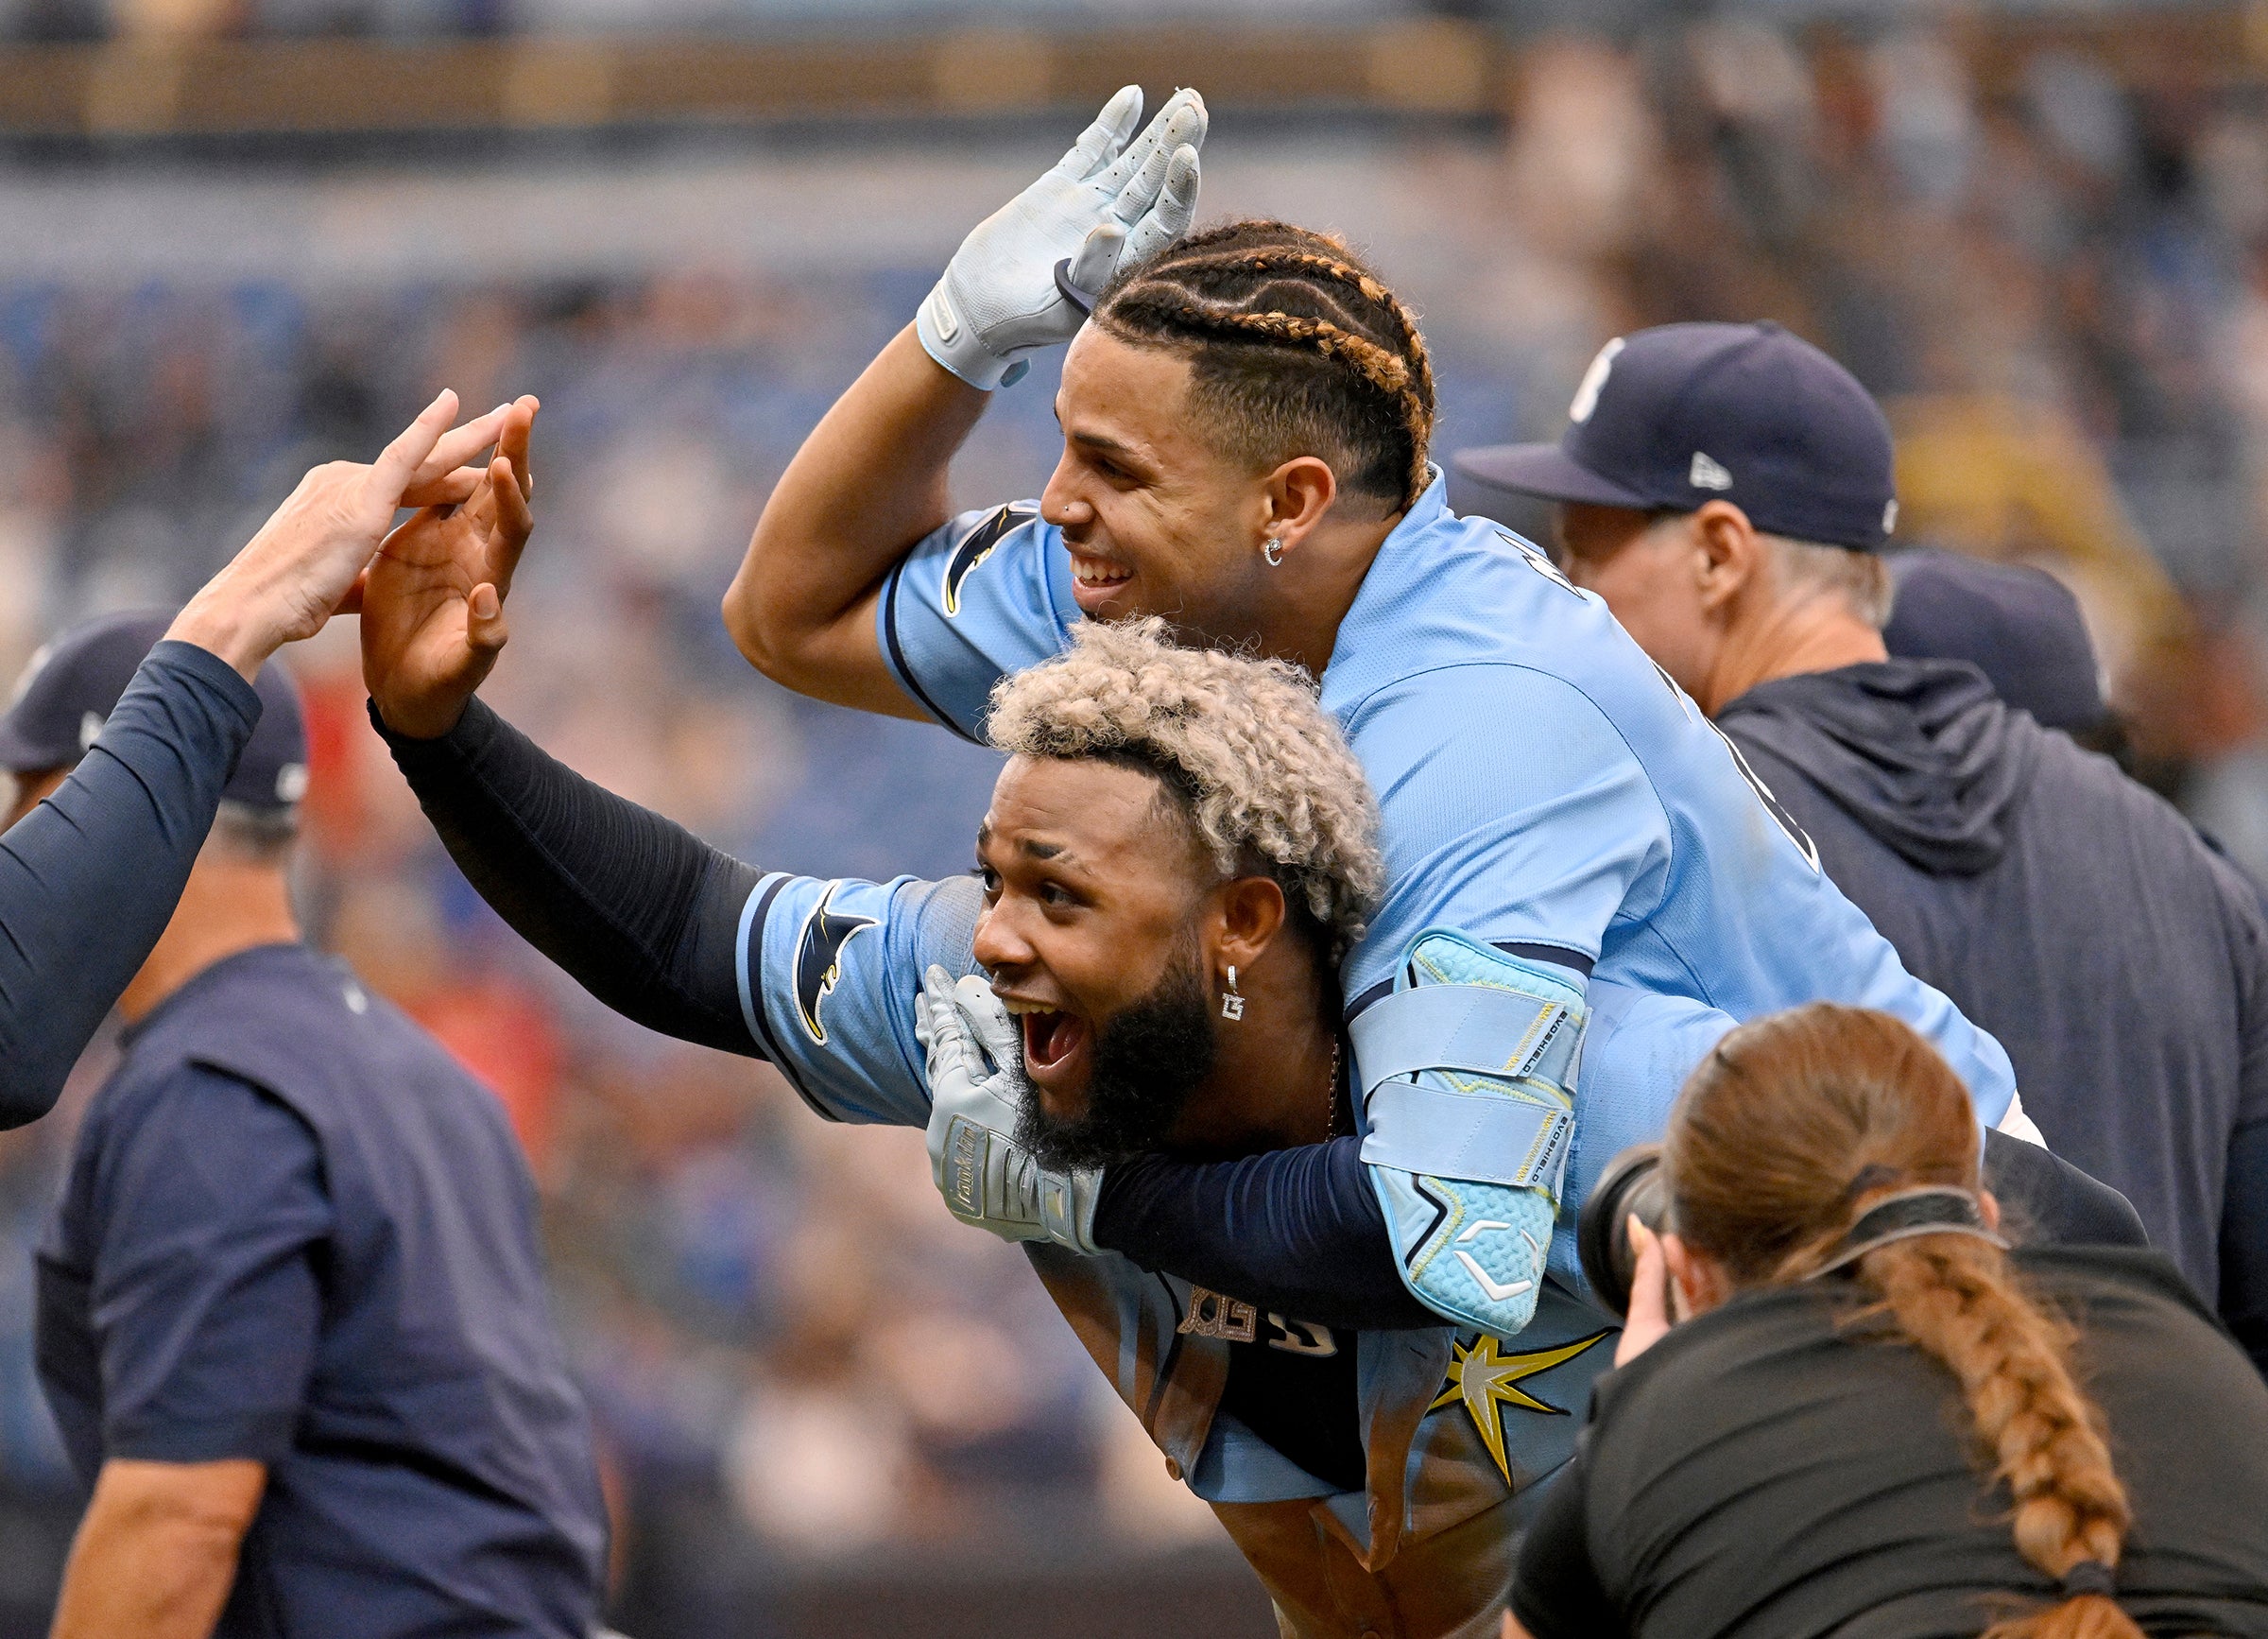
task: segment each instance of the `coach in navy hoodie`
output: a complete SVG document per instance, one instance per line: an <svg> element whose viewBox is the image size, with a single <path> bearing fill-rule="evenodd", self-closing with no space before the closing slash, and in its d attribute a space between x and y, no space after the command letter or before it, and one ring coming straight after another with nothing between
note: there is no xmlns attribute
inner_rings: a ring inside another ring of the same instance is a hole
<svg viewBox="0 0 2268 1639"><path fill-rule="evenodd" d="M1457 464L1468 477L1558 501L1558 561L1573 583L1602 595L1629 631L1723 729L1774 801L1813 841L1821 866L1897 947L1906 965L2003 1042L2027 1108L2056 1154L2124 1193L2151 1234L2268 1371L2268 923L2259 891L2170 805L2005 699L1972 661L1894 657L1882 632L1891 616L1889 431L1862 387L1818 351L1770 326L1683 325L1639 333L1602 356L1561 444L1469 452ZM1940 560L1906 587L1938 652L1967 653L2026 679L2050 717L2093 694L2092 661L2069 595L2035 571L1951 570Z"/></svg>

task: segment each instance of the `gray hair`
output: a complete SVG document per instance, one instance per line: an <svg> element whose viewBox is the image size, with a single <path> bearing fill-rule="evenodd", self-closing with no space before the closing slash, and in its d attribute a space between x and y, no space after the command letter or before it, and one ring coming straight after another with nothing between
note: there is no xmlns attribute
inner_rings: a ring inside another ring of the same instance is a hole
<svg viewBox="0 0 2268 1639"><path fill-rule="evenodd" d="M280 867L285 864L301 830L299 806L267 807L224 799L217 805L215 822L209 835L208 847L236 863Z"/></svg>
<svg viewBox="0 0 2268 1639"><path fill-rule="evenodd" d="M1197 840L1224 877L1266 873L1328 933L1334 960L1359 938L1384 888L1375 798L1335 721L1320 707L1313 680L1295 664L1174 645L1161 619L1126 623L1081 622L1070 651L997 684L989 707L988 736L998 750L1033 758L1107 757L1130 760L1151 770L1180 797Z"/></svg>
<svg viewBox="0 0 2268 1639"><path fill-rule="evenodd" d="M1854 616L1879 631L1888 621L1895 595L1887 565L1878 553L1812 543L1758 532L1774 561L1774 573L1779 586L1796 594L1822 593L1841 597Z"/></svg>

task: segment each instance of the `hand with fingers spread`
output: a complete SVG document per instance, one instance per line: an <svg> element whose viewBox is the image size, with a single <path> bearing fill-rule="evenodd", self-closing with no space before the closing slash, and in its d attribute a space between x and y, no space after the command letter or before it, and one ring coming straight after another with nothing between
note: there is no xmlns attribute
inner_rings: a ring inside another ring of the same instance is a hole
<svg viewBox="0 0 2268 1639"><path fill-rule="evenodd" d="M1062 265L1072 285L1092 297L1119 272L1152 257L1186 232L1195 212L1207 112L1195 90L1178 90L1139 136L1132 136L1143 104L1138 85L1120 90L1055 167L970 233L917 316L919 339L936 361L971 386L986 389L1013 384L1028 368L1027 354L1069 340L1083 323L1087 309L1058 287L1057 269Z"/></svg>
<svg viewBox="0 0 2268 1639"><path fill-rule="evenodd" d="M458 403L455 393L445 390L371 463L333 462L312 469L243 549L184 608L165 635L213 651L249 680L277 647L314 635L347 598L400 509L462 498L479 475L460 473L461 463L495 440L506 417L502 408L453 429Z"/></svg>
<svg viewBox="0 0 2268 1639"><path fill-rule="evenodd" d="M524 396L502 410L495 453L485 473L463 474L465 492L458 504L429 504L389 535L360 588L361 631L365 683L389 729L411 739L431 739L448 733L493 666L508 636L503 607L516 565L532 530L529 436L539 401Z"/></svg>

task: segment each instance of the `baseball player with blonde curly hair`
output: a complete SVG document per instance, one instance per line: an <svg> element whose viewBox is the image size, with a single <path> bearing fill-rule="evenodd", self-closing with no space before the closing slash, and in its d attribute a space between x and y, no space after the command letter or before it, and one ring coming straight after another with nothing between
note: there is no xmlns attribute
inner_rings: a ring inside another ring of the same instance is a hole
<svg viewBox="0 0 2268 1639"><path fill-rule="evenodd" d="M956 1216L1014 1234L1075 1332L1165 1455L1246 1551L1293 1636L1493 1634L1510 1579L1521 1489L1558 1462L1505 1408L1538 1402L1517 1384L1568 1361L1605 1363L1605 1317L1555 1290L1543 1301L1518 1357L1475 1341L1463 1390L1444 1395L1433 1345L1456 1342L1437 1317L1412 1302L1388 1329L1333 1291L1344 1270L1273 1306L1239 1300L1230 1277L1122 1236L1157 1173L1322 1143L1353 1128L1352 1058L1338 1021L1339 965L1376 906L1383 877L1373 797L1339 730L1296 666L1172 646L1159 622L1086 628L1064 655L1002 682L989 707L992 742L1009 754L977 837L977 871L947 881L823 881L756 870L571 773L470 695L474 677L437 678L406 657L423 614L403 591L421 548L401 536L365 597L366 664L375 718L453 856L496 910L594 994L643 1025L771 1062L823 1117L927 1128L936 1182ZM1652 1072L1657 1030L1593 1029L1586 1085L1616 1109L1664 1109L1672 1088ZM1677 1006L1682 1056L1700 1053L1730 1022L1701 1007L1637 997L1640 1009ZM444 722L446 732L420 739L390 726Z"/></svg>

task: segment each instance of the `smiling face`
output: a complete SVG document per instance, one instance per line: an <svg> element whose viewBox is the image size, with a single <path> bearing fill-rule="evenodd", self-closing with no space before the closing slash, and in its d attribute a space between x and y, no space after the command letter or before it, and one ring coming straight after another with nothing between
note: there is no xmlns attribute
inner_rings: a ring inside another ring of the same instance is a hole
<svg viewBox="0 0 2268 1639"><path fill-rule="evenodd" d="M1090 1092L1101 1078L1123 1092L1129 1074L1164 1076L1184 1095L1210 1068L1210 1038L1189 1040L1189 993L1194 990L1197 1020L1206 1019L1215 875L1159 779L1136 767L1099 759L1037 759L1019 756L1004 768L978 837L978 859L988 902L975 932L974 953L1022 1029L1026 1072L1049 1124L1075 1123L1090 1115ZM1141 1052L1137 1067L1122 1062L1135 1038L1156 1046L1172 1041L1177 1064L1158 1063L1156 1051ZM1134 1089L1164 1097L1176 1091L1171 1085Z"/></svg>
<svg viewBox="0 0 2268 1639"><path fill-rule="evenodd" d="M1157 614L1209 640L1239 641L1256 632L1266 567L1260 550L1272 507L1265 474L1252 471L1207 440L1190 405L1192 368L1168 348L1132 346L1094 323L1083 328L1068 352L1056 409L1066 440L1060 461L1041 498L1042 515L1061 526L1074 569L1074 595L1087 616L1112 620Z"/></svg>

